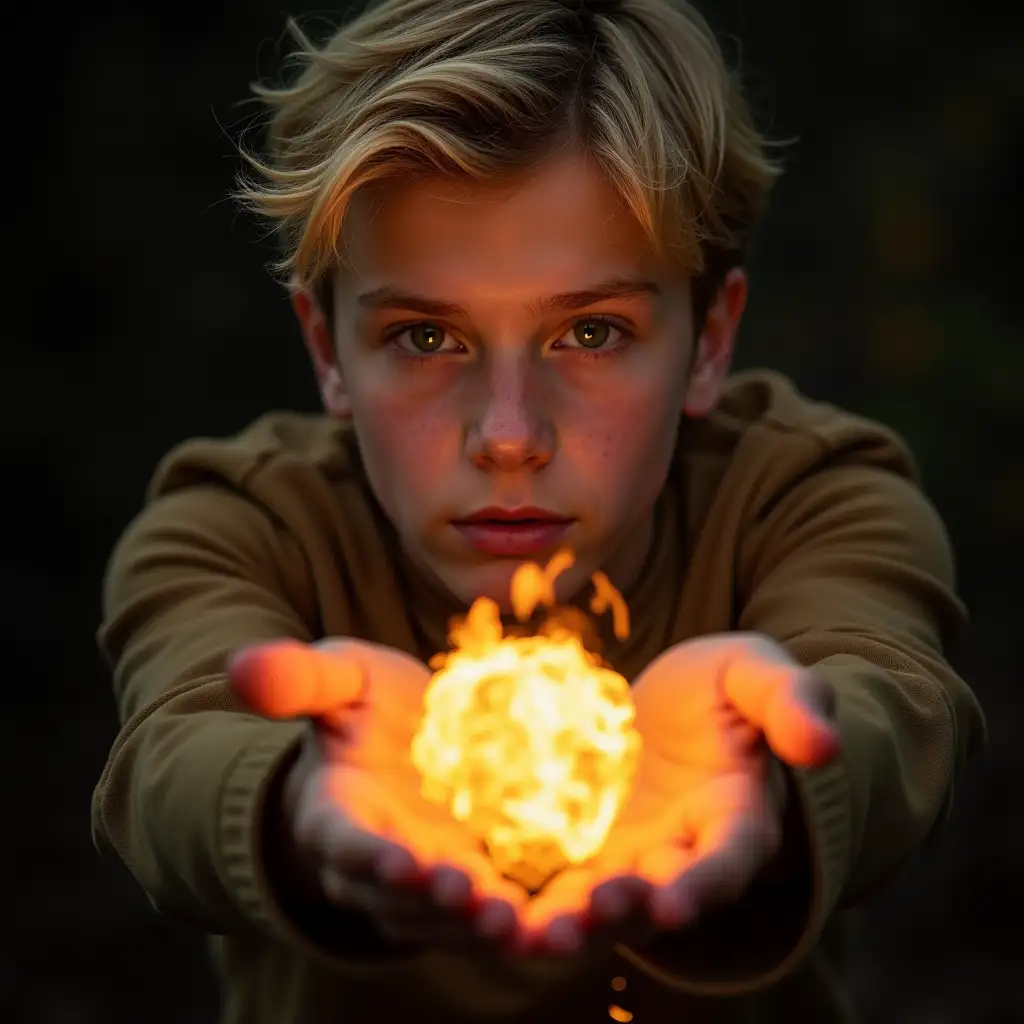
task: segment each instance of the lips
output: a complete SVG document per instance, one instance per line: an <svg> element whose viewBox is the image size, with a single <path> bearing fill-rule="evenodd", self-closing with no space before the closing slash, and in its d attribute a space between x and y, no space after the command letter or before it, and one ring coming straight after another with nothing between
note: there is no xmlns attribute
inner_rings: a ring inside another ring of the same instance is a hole
<svg viewBox="0 0 1024 1024"><path fill-rule="evenodd" d="M514 525L529 523L567 523L572 522L572 518L559 515L553 512L535 507L525 506L518 509L505 509L498 507L489 507L478 511L462 519L456 521L457 524L501 523L506 525L510 524Z"/></svg>
<svg viewBox="0 0 1024 1024"><path fill-rule="evenodd" d="M509 509L492 507L480 510L452 524L470 546L483 554L501 557L531 557L552 549L562 540L575 521L570 517L561 516L548 510L532 507Z"/></svg>

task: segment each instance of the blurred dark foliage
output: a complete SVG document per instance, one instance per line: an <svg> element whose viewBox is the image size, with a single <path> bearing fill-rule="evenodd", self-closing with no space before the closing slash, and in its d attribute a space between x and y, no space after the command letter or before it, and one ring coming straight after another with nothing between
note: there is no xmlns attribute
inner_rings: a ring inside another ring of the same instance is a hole
<svg viewBox="0 0 1024 1024"><path fill-rule="evenodd" d="M224 198L238 162L231 140L254 112L239 104L251 79L275 72L285 15L310 8L239 0L123 5L48 21L51 11L25 7L13 15L5 122L12 322L3 344L4 510L8 520L2 597L9 647L0 775L7 789L0 1019L11 1024L202 1024L215 1020L216 995L200 937L159 918L123 867L98 861L88 838L89 799L116 730L109 680L93 646L103 563L159 456L186 435L231 433L269 407L315 408L316 396L285 298L264 272L272 251L257 229ZM954 538L974 627L955 658L988 711L992 742L959 791L954 818L938 844L866 908L854 980L866 1021L900 1024L982 1024L1024 1019L1024 945L1018 931L1024 851L1020 751L1022 635L1019 591L1024 533L1024 353L1019 302L1024 32L1018 5L916 0L710 0L704 7L741 61L751 90L775 137L799 136L752 262L754 289L740 363L771 364L790 374L809 392L888 422L908 437Z"/></svg>

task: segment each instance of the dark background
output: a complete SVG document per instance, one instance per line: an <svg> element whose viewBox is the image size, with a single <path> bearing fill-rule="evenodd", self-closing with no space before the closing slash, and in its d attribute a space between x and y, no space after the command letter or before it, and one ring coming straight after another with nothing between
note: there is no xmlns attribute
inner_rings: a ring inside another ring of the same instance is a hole
<svg viewBox="0 0 1024 1024"><path fill-rule="evenodd" d="M42 6L16 14L4 118L8 217L9 333L3 341L3 508L9 519L2 592L8 646L0 771L8 796L0 959L0 1021L38 1024L205 1024L215 1019L216 998L199 936L159 919L124 868L100 862L89 844L89 800L117 728L109 682L93 646L101 572L114 538L139 506L146 480L159 456L186 435L231 433L271 406L315 407L316 396L285 298L263 269L272 251L225 197L238 164L231 141L250 109L237 106L252 78L274 71L285 15L310 9L267 0L121 4L56 22ZM959 791L954 819L938 845L868 910L855 979L866 1020L886 1024L1002 1024L1024 1009L1019 877L1024 857L1019 740L1024 462L1020 442L1024 371L1019 296L1024 35L1017 5L919 0L720 0L703 6L719 28L742 38L743 64L774 135L799 135L754 260L752 305L743 336L741 364L768 363L790 373L808 392L886 421L904 433L919 455L928 488L952 531L974 627L955 657L988 711L992 742Z"/></svg>

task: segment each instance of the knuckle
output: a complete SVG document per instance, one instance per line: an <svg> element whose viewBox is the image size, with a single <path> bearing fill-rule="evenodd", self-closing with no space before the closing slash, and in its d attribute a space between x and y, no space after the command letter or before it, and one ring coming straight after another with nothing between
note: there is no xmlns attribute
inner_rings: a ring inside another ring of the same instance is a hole
<svg viewBox="0 0 1024 1024"><path fill-rule="evenodd" d="M764 634L752 631L746 631L729 635L727 642L732 646L756 656L762 656L774 651L777 646L773 640Z"/></svg>
<svg viewBox="0 0 1024 1024"><path fill-rule="evenodd" d="M352 646L352 641L346 638L340 637L329 637L316 640L309 644L311 648L320 652L334 654L343 652Z"/></svg>
<svg viewBox="0 0 1024 1024"><path fill-rule="evenodd" d="M326 896L334 902L344 904L353 904L355 900L351 885L347 878L338 871L328 868L323 868L319 874L320 886Z"/></svg>
<svg viewBox="0 0 1024 1024"><path fill-rule="evenodd" d="M306 850L320 849L325 834L327 822L323 807L309 805L300 808L293 820L293 835L297 845Z"/></svg>
<svg viewBox="0 0 1024 1024"><path fill-rule="evenodd" d="M801 681L806 693L825 711L830 715L834 715L836 707L836 694L834 689L820 673L812 669L804 669Z"/></svg>

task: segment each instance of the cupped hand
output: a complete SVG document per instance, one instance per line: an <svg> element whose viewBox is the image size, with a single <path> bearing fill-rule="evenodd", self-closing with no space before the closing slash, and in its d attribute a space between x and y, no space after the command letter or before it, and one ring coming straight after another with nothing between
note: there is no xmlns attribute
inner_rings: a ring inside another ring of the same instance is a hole
<svg viewBox="0 0 1024 1024"><path fill-rule="evenodd" d="M689 926L710 909L738 899L781 850L787 766L810 768L828 762L839 750L832 695L825 682L766 637L748 634L724 634L678 644L654 661L637 679L632 689L643 750L634 787L600 854L587 864L561 873L525 909L527 942L554 950L574 951L589 943L641 942L663 931Z"/></svg>
<svg viewBox="0 0 1024 1024"><path fill-rule="evenodd" d="M502 945L515 937L519 920L516 908L526 900L522 888L499 876L473 837L443 807L422 798L419 775L410 759L410 747L422 715L423 697L431 675L422 663L396 650L351 639L309 645L288 641L260 645L240 652L232 661L228 673L237 692L251 709L274 720L306 717L313 722L299 757L285 781L281 816L292 863L312 884L310 889L326 900L368 914L385 936L395 941L436 945L489 940Z"/></svg>

